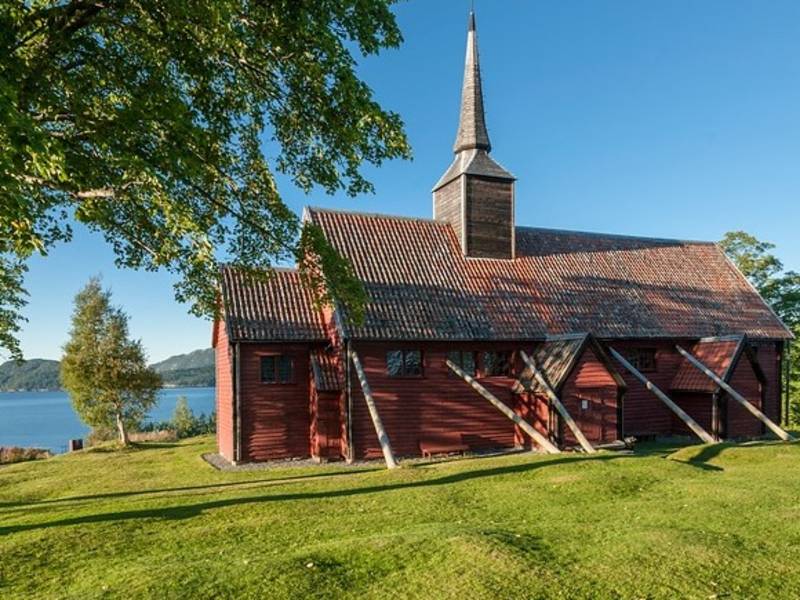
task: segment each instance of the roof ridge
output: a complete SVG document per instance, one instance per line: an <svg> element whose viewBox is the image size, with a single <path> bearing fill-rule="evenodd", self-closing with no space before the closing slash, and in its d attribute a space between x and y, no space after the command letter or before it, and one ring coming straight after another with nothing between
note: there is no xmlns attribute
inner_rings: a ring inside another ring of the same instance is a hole
<svg viewBox="0 0 800 600"><path fill-rule="evenodd" d="M297 273L299 270L297 266L272 266L268 267L261 267L256 270L272 271L279 273ZM219 267L222 270L233 270L240 271L241 269L235 264L225 262L227 263L220 263Z"/></svg>
<svg viewBox="0 0 800 600"><path fill-rule="evenodd" d="M540 231L554 233L574 234L584 236L639 240L645 240L659 242L677 242L685 244L695 244L716 246L717 242L706 240L694 240L678 238L664 238L652 236L642 236L629 234L607 233L594 231L576 230L540 227L523 225L517 225L515 229L525 229L535 231Z"/></svg>
<svg viewBox="0 0 800 600"><path fill-rule="evenodd" d="M384 218L396 220L412 221L430 223L438 225L446 225L448 224L431 218L401 215L393 215L385 213L372 212L368 211L358 211L342 209L329 208L314 206L306 206L305 210L325 213L342 214L375 218Z"/></svg>

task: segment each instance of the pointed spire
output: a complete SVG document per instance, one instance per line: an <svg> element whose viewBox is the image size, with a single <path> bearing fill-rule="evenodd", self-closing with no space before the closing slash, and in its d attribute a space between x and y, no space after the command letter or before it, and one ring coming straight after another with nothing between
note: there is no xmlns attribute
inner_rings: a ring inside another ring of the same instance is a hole
<svg viewBox="0 0 800 600"><path fill-rule="evenodd" d="M474 11L470 11L464 77L463 83L460 121L456 140L453 152L458 153L464 150L479 149L490 151L491 147L485 120L482 89Z"/></svg>

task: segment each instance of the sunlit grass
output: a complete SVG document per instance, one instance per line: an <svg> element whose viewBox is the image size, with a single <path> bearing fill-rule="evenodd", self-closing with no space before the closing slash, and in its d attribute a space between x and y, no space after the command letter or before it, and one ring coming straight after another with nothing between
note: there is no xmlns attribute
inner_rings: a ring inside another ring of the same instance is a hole
<svg viewBox="0 0 800 600"><path fill-rule="evenodd" d="M800 446L781 444L672 448L651 446L630 457L616 454L541 456L527 454L412 465L390 472L375 466L356 468L341 466L299 467L235 473L215 471L200 458L214 447L210 437L173 444L153 444L126 451L88 452L0 468L0 598L279 598L283 597L560 598L763 598L800 597Z"/></svg>

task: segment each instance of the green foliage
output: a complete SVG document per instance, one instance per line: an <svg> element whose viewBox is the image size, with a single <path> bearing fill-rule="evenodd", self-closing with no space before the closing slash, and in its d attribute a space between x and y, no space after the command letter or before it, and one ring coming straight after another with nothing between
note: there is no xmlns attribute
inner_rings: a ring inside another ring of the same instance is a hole
<svg viewBox="0 0 800 600"><path fill-rule="evenodd" d="M65 346L61 366L61 379L64 389L69 393L74 409L85 423L93 428L117 427L122 445L127 444L127 430L139 424L148 411L156 403L156 394L161 386L160 376L147 366L145 354L140 342L128 338L127 315L111 305L111 292L102 289L99 280L95 278L76 296L69 341Z"/></svg>
<svg viewBox="0 0 800 600"><path fill-rule="evenodd" d="M189 406L186 396L181 396L177 398L175 410L170 420L162 422L150 422L140 425L137 429L141 432L174 431L178 438L184 438L215 433L216 429L216 416L215 411L208 415L204 414L195 415Z"/></svg>
<svg viewBox="0 0 800 600"><path fill-rule="evenodd" d="M189 406L187 398L184 395L177 398L175 409L172 416L172 422L179 438L188 437L189 433L192 429L195 418L193 412Z"/></svg>
<svg viewBox="0 0 800 600"><path fill-rule="evenodd" d="M330 193L341 190L353 195L373 191L361 172L364 162L377 165L388 159L411 156L399 116L378 106L369 87L356 76L356 58L397 46L403 41L390 8L394 0L254 1L239 0L162 1L0 0L0 197L0 346L18 356L25 259L71 237L70 223L77 222L102 233L115 250L119 266L152 270L164 268L179 275L176 298L191 303L194 313L209 315L216 310L217 257L221 252L235 265L259 270L299 253L299 219L286 207L276 187L275 173L285 174L305 192L318 187ZM333 291L347 293L358 284L335 279L349 272L330 255L322 262ZM362 295L336 297L343 307L355 306Z"/></svg>
<svg viewBox="0 0 800 600"><path fill-rule="evenodd" d="M297 257L301 279L304 285L312 290L318 308L328 305L336 305L344 319L359 324L363 322L365 309L368 298L366 291L356 275L351 262L337 253L319 227L307 221L303 226L297 252ZM349 299L346 303L343 299Z"/></svg>
<svg viewBox="0 0 800 600"><path fill-rule="evenodd" d="M727 232L721 241L720 246L742 272L751 282L768 304L790 329L796 338L800 338L800 274L792 270L784 272L784 264L770 252L775 248L774 244L762 241L743 231ZM789 360L789 422L800 425L800 348L796 340L788 344Z"/></svg>
<svg viewBox="0 0 800 600"><path fill-rule="evenodd" d="M320 598L371 600L398 598L493 600L519 598L583 600L766 599L796 598L800 589L800 519L796 519L800 494L800 445L779 443L691 446L672 454L666 448L638 446L631 457L619 453L543 455L528 454L408 464L389 472L380 463L360 466L275 464L261 470L218 471L203 462L199 455L217 451L212 437L167 444L142 444L127 452L89 451L0 469L0 569L3 600L65 598L307 599Z"/></svg>
<svg viewBox="0 0 800 600"><path fill-rule="evenodd" d="M0 391L31 390L55 390L60 389L59 376L59 361L39 359L31 359L21 362L9 361L0 365Z"/></svg>

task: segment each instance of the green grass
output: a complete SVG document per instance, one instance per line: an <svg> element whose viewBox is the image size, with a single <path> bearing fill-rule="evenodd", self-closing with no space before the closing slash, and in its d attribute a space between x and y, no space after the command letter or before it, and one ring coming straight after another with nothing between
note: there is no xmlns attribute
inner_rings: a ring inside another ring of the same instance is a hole
<svg viewBox="0 0 800 600"><path fill-rule="evenodd" d="M629 457L614 454L545 456L527 454L412 465L390 472L379 468L301 467L239 473L216 472L199 457L214 447L211 438L200 438L177 444L150 445L123 452L84 452L39 462L0 467L0 596L4 598L374 598L771 598L800 596L800 445L770 444L675 448L653 446Z"/></svg>

